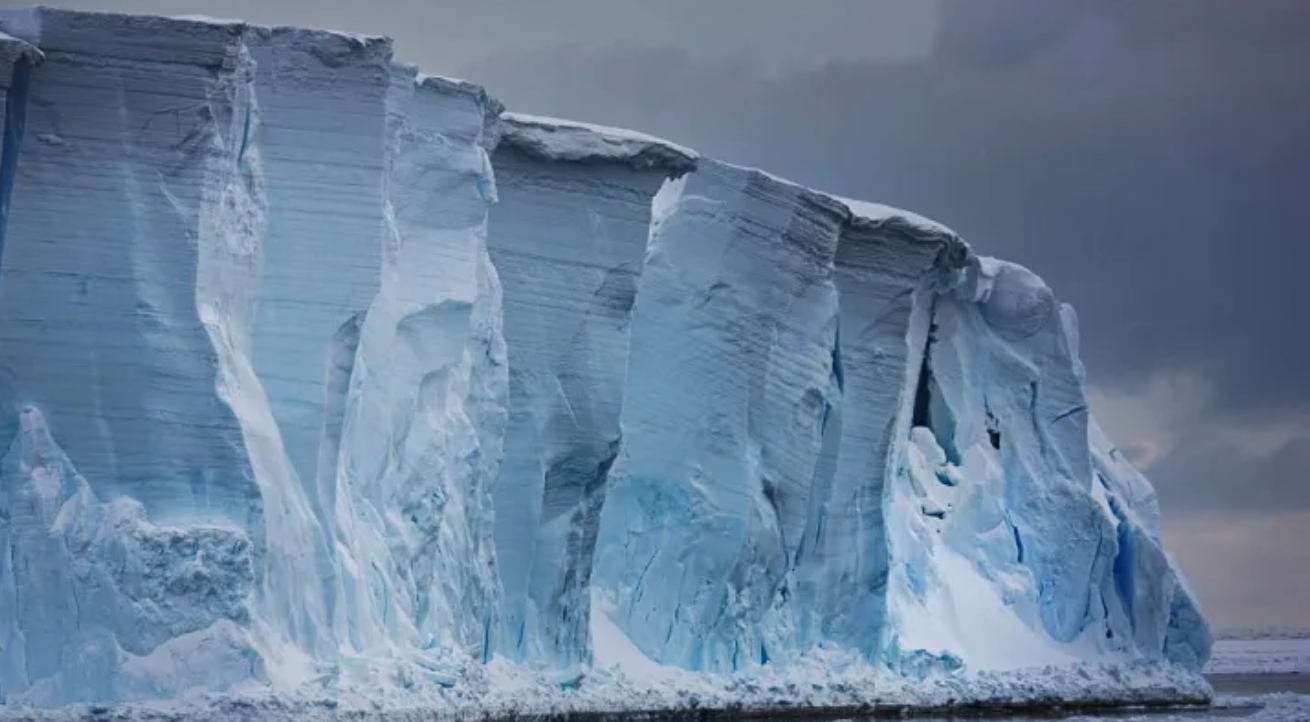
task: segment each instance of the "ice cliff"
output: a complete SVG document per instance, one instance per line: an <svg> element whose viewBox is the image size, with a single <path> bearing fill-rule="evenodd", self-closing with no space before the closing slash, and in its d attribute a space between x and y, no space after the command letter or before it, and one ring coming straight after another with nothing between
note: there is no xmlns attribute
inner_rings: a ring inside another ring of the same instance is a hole
<svg viewBox="0 0 1310 722"><path fill-rule="evenodd" d="M495 492L496 554L505 596L501 649L513 659L538 659L563 666L589 661L588 631L592 566L609 474L621 445L620 413L625 404L625 382L629 368L629 328L650 225L652 200L666 179L692 168L695 156L659 142L637 142L629 135L553 120L504 114L500 142L493 156L502 212L490 219L490 255L504 283L504 334L508 349L510 400L501 475Z"/></svg>
<svg viewBox="0 0 1310 722"><path fill-rule="evenodd" d="M322 31L40 9L0 12L3 118L0 177L0 704L15 707L173 699L198 693L403 697L434 706L598 709L709 700L890 702L942 689L957 701L1058 693L1032 679L1098 680L1093 697L1124 701L1201 695L1210 635L1193 596L1163 549L1154 491L1088 417L1075 314L1026 268L975 254L953 231L904 211L836 197L634 132L504 111L482 88L396 63L389 40Z"/></svg>

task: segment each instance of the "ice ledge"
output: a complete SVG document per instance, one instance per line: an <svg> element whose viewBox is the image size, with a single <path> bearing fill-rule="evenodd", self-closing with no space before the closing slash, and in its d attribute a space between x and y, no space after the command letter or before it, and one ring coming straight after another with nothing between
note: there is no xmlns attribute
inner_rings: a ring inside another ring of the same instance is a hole
<svg viewBox="0 0 1310 722"><path fill-rule="evenodd" d="M469 96L488 108L488 113L499 116L504 110L504 105L497 99L491 96L483 86L461 79L418 72L414 81L417 88L448 94Z"/></svg>
<svg viewBox="0 0 1310 722"><path fill-rule="evenodd" d="M7 33L35 46L45 53L60 52L84 53L92 47L95 55L124 60L148 61L169 64L217 65L223 62L222 52L215 48L240 37L248 25L241 22L220 22L161 16L75 10L38 6L27 8L0 10L0 27ZM161 42L161 33L170 33L174 38Z"/></svg>
<svg viewBox="0 0 1310 722"><path fill-rule="evenodd" d="M750 182L760 186L793 189L800 200L841 217L850 229L856 231L888 231L902 235L913 241L941 243L954 250L952 267L963 268L968 264L967 259L973 255L967 243L954 231L945 225L913 212L887 205L852 199L804 185L759 168L737 165L705 157L699 163L713 163L740 173ZM633 131L610 129L615 132L642 135Z"/></svg>
<svg viewBox="0 0 1310 722"><path fill-rule="evenodd" d="M798 200L842 217L846 225L857 231L880 231L896 233L915 241L943 243L952 250L952 266L963 267L971 253L967 244L949 227L919 214L886 205L851 199L801 184L761 169L708 158L687 147L637 131L545 116L508 112L500 114L499 133L500 142L509 144L529 155L546 160L581 162L621 162L637 169L663 168L673 177L698 169L704 161L740 174L752 186L794 189ZM461 81L441 79L458 87L469 86L485 93L480 87Z"/></svg>
<svg viewBox="0 0 1310 722"><path fill-rule="evenodd" d="M467 97L482 108L484 118L482 135L480 143L488 152L494 149L499 142L501 127L500 117L505 109L503 103L493 96L481 85L461 79L445 76L424 74L414 66L405 65L406 68L412 68L415 75L414 84L417 92Z"/></svg>
<svg viewBox="0 0 1310 722"><path fill-rule="evenodd" d="M661 168L678 175L695 169L700 156L695 151L662 139L635 131L555 118L504 112L501 116L501 142L512 146L529 155L546 160L581 162L620 162L639 170Z"/></svg>
<svg viewBox="0 0 1310 722"><path fill-rule="evenodd" d="M246 32L265 41L275 40L292 48L303 50L325 66L331 68L353 65L372 65L382 68L388 67L393 55L393 41L390 37L363 35L331 30L309 29L292 26L271 26L245 25Z"/></svg>
<svg viewBox="0 0 1310 722"><path fill-rule="evenodd" d="M853 225L901 230L916 237L951 242L960 242L959 236L951 229L935 221L912 212L886 205L846 198L833 195L833 199L846 207L851 214Z"/></svg>
<svg viewBox="0 0 1310 722"><path fill-rule="evenodd" d="M33 65L40 64L44 59L44 54L30 43L0 31L0 62L5 67L11 67L19 61L24 60Z"/></svg>
<svg viewBox="0 0 1310 722"><path fill-rule="evenodd" d="M339 31L288 26L262 26L235 19L223 19L199 15L159 15L77 10L40 6L0 10L0 26L6 31L0 34L0 52L12 53L10 40L24 44L40 57L42 51L58 51L70 44L80 47L86 45L87 38L110 38L110 42L97 42L100 54L118 58L205 65L216 62L211 51L195 41L223 38L235 40L246 34L267 39L277 38L289 46L304 48L325 65L332 67L391 59L393 43L392 38ZM160 32L175 32L190 42L174 40L160 44Z"/></svg>

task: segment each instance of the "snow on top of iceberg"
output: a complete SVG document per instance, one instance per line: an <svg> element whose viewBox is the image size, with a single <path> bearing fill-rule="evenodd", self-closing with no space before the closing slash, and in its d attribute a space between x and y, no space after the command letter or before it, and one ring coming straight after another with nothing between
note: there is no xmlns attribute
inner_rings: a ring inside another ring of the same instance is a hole
<svg viewBox="0 0 1310 722"><path fill-rule="evenodd" d="M434 75L419 72L416 77L415 82L416 87L448 94L466 95L472 97L485 107L489 114L498 116L503 112L504 106L499 100L489 94L483 86L466 80L446 76Z"/></svg>
<svg viewBox="0 0 1310 722"><path fill-rule="evenodd" d="M28 42L0 31L0 61L7 65L11 65L23 57L33 64L38 64L45 58L42 52Z"/></svg>
<svg viewBox="0 0 1310 722"><path fill-rule="evenodd" d="M295 34L315 39L340 39L361 48L373 45L391 45L393 41L390 37L330 29L310 28L295 26L261 26L239 19L220 18L201 14L186 14L166 17L165 19L223 26L240 25L259 31L277 34Z"/></svg>
<svg viewBox="0 0 1310 722"><path fill-rule="evenodd" d="M172 65L220 66L228 55L227 46L238 41L248 26L242 23L220 23L193 19L39 7L25 9L0 11L0 30L39 47L43 53L66 52L81 56Z"/></svg>
<svg viewBox="0 0 1310 722"><path fill-rule="evenodd" d="M48 41L47 31L77 34L92 32L112 35L119 32L129 33L130 37L117 38L120 43L132 42L147 45L142 39L167 29L198 35L213 32L235 36L247 31L261 37L290 40L289 45L303 47L310 51L326 65L334 67L345 64L344 58L360 51L379 53L390 59L393 41L389 37L326 29L305 28L293 26L262 26L238 19L219 18L200 14L154 15L64 9L41 6L34 8L0 11L0 23L8 32L16 34L32 44L43 45ZM176 43L167 43L175 50L180 49Z"/></svg>
<svg viewBox="0 0 1310 722"><path fill-rule="evenodd" d="M737 174L747 181L790 191L798 199L839 217L846 221L850 215L848 209L833 195L810 187L757 167L741 165L704 157L697 169L708 172L708 166L716 166L729 172Z"/></svg>
<svg viewBox="0 0 1310 722"><path fill-rule="evenodd" d="M662 139L635 131L563 119L506 112L502 117L501 140L527 153L544 159L582 162L595 161L610 161L625 162L637 168L663 167L676 172L686 172L695 168L699 155L695 151Z"/></svg>
<svg viewBox="0 0 1310 722"><path fill-rule="evenodd" d="M833 195L834 200L846 206L852 215L853 222L858 223L864 222L880 225L891 223L909 226L928 236L949 238L953 239L958 238L957 234L945 225L915 213L883 204L851 199Z"/></svg>
<svg viewBox="0 0 1310 722"><path fill-rule="evenodd" d="M882 204L851 199L801 184L763 169L717 161L715 163L742 173L749 177L797 190L799 197L840 214L849 216L849 221L853 226L888 227L901 230L917 239L943 241L964 249L968 245L952 230L943 224L913 212ZM619 129L618 133L642 134Z"/></svg>
<svg viewBox="0 0 1310 722"><path fill-rule="evenodd" d="M167 16L171 19L183 21L217 25L246 25L245 20L230 18L220 18L199 14L182 14L184 15Z"/></svg>
<svg viewBox="0 0 1310 722"><path fill-rule="evenodd" d="M337 67L362 64L389 64L393 54L393 41L390 37L358 34L334 30L310 29L291 26L267 26L249 25L249 32L266 39L275 39L287 46L301 49L310 54L327 67Z"/></svg>
<svg viewBox="0 0 1310 722"><path fill-rule="evenodd" d="M90 32L122 27L137 29L159 28L171 25L210 26L228 31L239 30L250 25L243 20L225 20L199 15L182 15L178 16L123 13L110 11L79 10L42 6L32 8L8 11L3 19L7 22L18 16L25 16L32 23L35 36L31 41L38 43L44 41L43 33L50 20L56 20L61 28Z"/></svg>

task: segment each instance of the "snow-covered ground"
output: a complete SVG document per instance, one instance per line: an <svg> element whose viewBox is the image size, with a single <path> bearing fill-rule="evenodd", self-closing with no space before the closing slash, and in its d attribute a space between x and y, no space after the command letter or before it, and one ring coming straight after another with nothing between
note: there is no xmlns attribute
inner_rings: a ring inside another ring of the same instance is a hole
<svg viewBox="0 0 1310 722"><path fill-rule="evenodd" d="M1218 640L1214 644L1210 661L1204 671L1208 674L1241 674L1245 675L1268 674L1310 674L1310 639L1254 639L1250 640Z"/></svg>

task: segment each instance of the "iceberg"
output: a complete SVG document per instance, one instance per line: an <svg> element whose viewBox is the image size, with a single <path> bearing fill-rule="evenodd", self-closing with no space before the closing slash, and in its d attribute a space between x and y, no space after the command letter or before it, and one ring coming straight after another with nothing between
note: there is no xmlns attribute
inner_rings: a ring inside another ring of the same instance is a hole
<svg viewBox="0 0 1310 722"><path fill-rule="evenodd" d="M159 703L185 704L202 719L257 709L345 717L372 712L505 714L795 706L929 708L952 704L1203 702L1211 637L1197 598L1163 546L1155 491L1089 416L1076 316L1033 272L978 253L951 229L907 211L839 197L633 131L508 111L482 87L398 63L389 39L201 18L162 18L40 9L0 11L3 143L0 147L0 712L111 704L130 716Z"/></svg>

